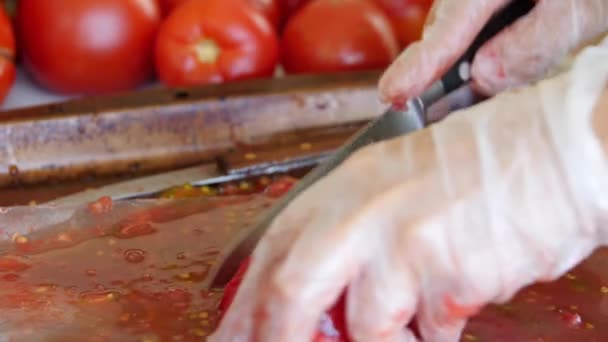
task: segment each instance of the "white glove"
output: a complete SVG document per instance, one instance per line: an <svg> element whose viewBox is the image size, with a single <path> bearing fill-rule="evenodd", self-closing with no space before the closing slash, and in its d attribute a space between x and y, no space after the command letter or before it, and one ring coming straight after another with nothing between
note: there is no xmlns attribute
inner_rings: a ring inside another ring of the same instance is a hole
<svg viewBox="0 0 608 342"><path fill-rule="evenodd" d="M252 262L234 302L211 341L309 341L321 315L347 288L347 324L353 341L414 341L412 332L404 328L412 318L416 320L425 341L456 341L467 319L485 304L506 301L519 289L536 281L555 279L591 253L598 244L607 242L606 233L599 223L608 211L608 164L598 137L608 140L608 120L593 114L595 104L602 98L604 115L608 109L608 48L593 47L584 51L569 72L531 87L503 94L462 112L455 113L444 121L420 132L363 148L337 169L303 193L277 218L254 252Z"/></svg>
<svg viewBox="0 0 608 342"><path fill-rule="evenodd" d="M471 70L474 88L489 96L511 87L523 85L543 78L574 49L608 31L608 0L558 0L556 1L539 1L531 12L487 43L476 54ZM448 70L465 51L493 13L506 4L509 0L435 0L427 21L422 40L411 45L402 54L387 70L379 82L382 101L404 103L407 99L418 95Z"/></svg>

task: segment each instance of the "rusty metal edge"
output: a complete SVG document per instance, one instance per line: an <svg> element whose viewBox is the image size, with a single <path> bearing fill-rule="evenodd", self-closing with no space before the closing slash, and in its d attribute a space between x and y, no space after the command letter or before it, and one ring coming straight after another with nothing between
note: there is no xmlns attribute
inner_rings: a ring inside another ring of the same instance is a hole
<svg viewBox="0 0 608 342"><path fill-rule="evenodd" d="M376 100L375 85L380 73L376 71L317 75L291 76L277 79L254 80L182 89L150 89L130 94L103 96L73 100L58 104L21 109L3 113L0 123L0 187L15 184L38 184L46 182L71 180L84 176L112 176L127 173L150 173L193 165L212 160L223 154L257 139L270 139L274 134L312 127L328 126L367 119L381 113L382 105Z"/></svg>

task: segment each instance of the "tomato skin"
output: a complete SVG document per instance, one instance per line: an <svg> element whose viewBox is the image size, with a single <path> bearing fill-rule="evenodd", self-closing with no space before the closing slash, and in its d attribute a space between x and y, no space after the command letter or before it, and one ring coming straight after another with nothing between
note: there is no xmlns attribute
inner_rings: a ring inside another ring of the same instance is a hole
<svg viewBox="0 0 608 342"><path fill-rule="evenodd" d="M405 48L410 44L421 39L424 26L427 17L434 0L375 0L379 6L383 8L386 14L390 19L399 40L400 48Z"/></svg>
<svg viewBox="0 0 608 342"><path fill-rule="evenodd" d="M164 16L169 15L177 6L186 1L187 0L160 0L160 4L161 10Z"/></svg>
<svg viewBox="0 0 608 342"><path fill-rule="evenodd" d="M92 94L119 91L131 89L150 79L153 74L153 52L154 40L161 18L157 2L153 0L20 0L17 9L17 31L23 54L24 65L32 76L40 85L59 93Z"/></svg>
<svg viewBox="0 0 608 342"><path fill-rule="evenodd" d="M281 61L287 73L313 73L376 69L387 67L398 54L399 50L397 40L389 20L380 8L370 0L315 0L304 7L290 19L283 33L281 51Z"/></svg>
<svg viewBox="0 0 608 342"><path fill-rule="evenodd" d="M3 6L0 9L0 103L4 101L15 81L16 77L16 70L14 62L16 51L16 41L11 19L8 15Z"/></svg>
<svg viewBox="0 0 608 342"><path fill-rule="evenodd" d="M305 5L311 1L309 0L280 0L280 6L284 16L288 18L295 14L298 11Z"/></svg>
<svg viewBox="0 0 608 342"><path fill-rule="evenodd" d="M277 29L282 21L282 11L279 2L276 0L242 0L258 9L269 21ZM165 15L169 15L177 6L189 0L161 0L161 6L162 10Z"/></svg>
<svg viewBox="0 0 608 342"><path fill-rule="evenodd" d="M245 0L247 1L261 12L269 21L274 28L277 29L279 28L282 22L283 17L281 8L279 2L275 0Z"/></svg>
<svg viewBox="0 0 608 342"><path fill-rule="evenodd" d="M173 10L162 25L157 38L156 51L156 65L158 76L168 86L183 86L204 84L272 76L278 62L278 39L276 33L266 19L256 10L250 6L244 5L241 0L191 0Z"/></svg>

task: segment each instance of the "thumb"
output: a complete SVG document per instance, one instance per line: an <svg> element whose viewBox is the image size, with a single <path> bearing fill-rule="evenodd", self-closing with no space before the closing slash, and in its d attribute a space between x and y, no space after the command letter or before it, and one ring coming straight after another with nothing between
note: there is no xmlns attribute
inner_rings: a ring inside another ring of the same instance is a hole
<svg viewBox="0 0 608 342"><path fill-rule="evenodd" d="M422 40L414 43L401 54L385 72L381 78L379 84L380 97L383 102L403 103L409 98L419 95L450 68L466 50L492 15L506 4L509 0L474 0L464 1L436 0L429 15L429 21L424 31Z"/></svg>
<svg viewBox="0 0 608 342"><path fill-rule="evenodd" d="M608 29L608 1L602 0L578 0L576 1L539 1L535 7L526 17L522 18L499 34L483 46L476 55L471 70L475 88L488 95L492 95L506 89L536 81L546 76L549 71L566 57L568 53L585 41L593 39Z"/></svg>

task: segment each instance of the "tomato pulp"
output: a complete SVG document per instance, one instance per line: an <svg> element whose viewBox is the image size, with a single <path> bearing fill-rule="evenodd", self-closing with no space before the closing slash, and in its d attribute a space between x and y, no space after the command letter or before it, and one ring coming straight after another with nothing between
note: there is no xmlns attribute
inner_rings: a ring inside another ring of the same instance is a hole
<svg viewBox="0 0 608 342"><path fill-rule="evenodd" d="M240 0L190 0L174 10L161 26L156 45L156 66L159 77L166 84L172 86L194 85L270 76L274 73L278 60L278 39L276 33L269 23L256 9Z"/></svg>
<svg viewBox="0 0 608 342"><path fill-rule="evenodd" d="M160 11L156 0L20 0L18 4L16 22L20 46L26 68L37 82L48 89L62 93L89 94L128 90L140 85L153 76L153 50L154 40L161 18Z"/></svg>
<svg viewBox="0 0 608 342"><path fill-rule="evenodd" d="M316 0L301 8L288 22L283 33L281 44L281 61L286 71L292 73L313 73L373 69L380 69L388 66L399 53L398 42L390 22L380 7L370 0Z"/></svg>
<svg viewBox="0 0 608 342"><path fill-rule="evenodd" d="M2 315L1 340L112 341L199 341L212 332L221 317L216 308L227 309L247 268L247 261L224 292L204 290L203 285L211 266L220 260L222 242L220 235L228 239L254 223L257 215L267 208L295 182L290 178L262 178L255 181L227 184L221 187L179 187L163 193L162 198L191 198L208 197L211 201L206 209L198 214L197 224L176 223L165 226L162 210L148 210L119 225L107 230L86 226L50 231L41 242L30 236L12 235L12 252L0 254L0 308ZM488 306L470 320L460 341L598 341L608 341L608 248L603 248L556 281L526 287L506 304ZM342 296L320 319L317 341L344 341L346 329L344 308L349 298ZM104 197L85 208L97 219L112 214L120 205Z"/></svg>

